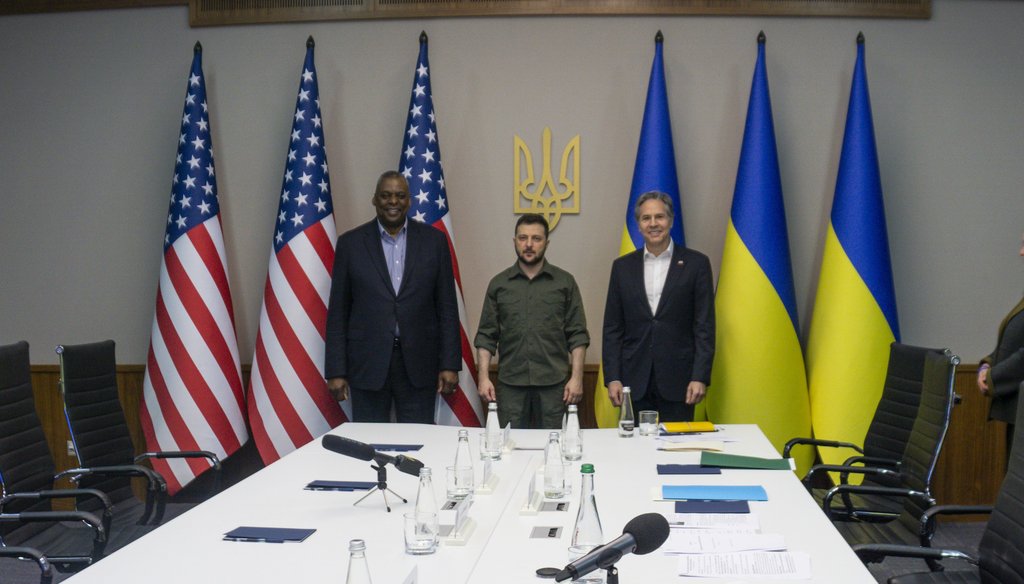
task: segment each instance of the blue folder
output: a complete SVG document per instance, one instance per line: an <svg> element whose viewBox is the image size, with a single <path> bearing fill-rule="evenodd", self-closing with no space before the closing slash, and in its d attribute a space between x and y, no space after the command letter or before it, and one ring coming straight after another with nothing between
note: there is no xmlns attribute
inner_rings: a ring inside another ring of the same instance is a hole
<svg viewBox="0 0 1024 584"><path fill-rule="evenodd" d="M662 485L662 498L669 500L728 500L767 501L766 491L762 486L754 485L749 486L719 485Z"/></svg>

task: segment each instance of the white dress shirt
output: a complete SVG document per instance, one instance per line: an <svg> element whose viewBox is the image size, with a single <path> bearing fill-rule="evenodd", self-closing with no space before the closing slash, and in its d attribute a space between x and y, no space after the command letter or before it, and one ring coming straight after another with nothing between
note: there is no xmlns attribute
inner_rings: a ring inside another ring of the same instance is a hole
<svg viewBox="0 0 1024 584"><path fill-rule="evenodd" d="M646 293L652 314L656 313L671 262L673 251L673 244L670 239L667 249L659 255L655 255L649 251L645 244L643 257L644 261L644 281Z"/></svg>

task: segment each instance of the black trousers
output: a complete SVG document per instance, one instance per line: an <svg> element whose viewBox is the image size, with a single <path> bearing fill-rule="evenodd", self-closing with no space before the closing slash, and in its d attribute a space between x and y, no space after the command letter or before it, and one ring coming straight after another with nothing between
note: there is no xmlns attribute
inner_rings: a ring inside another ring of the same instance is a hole
<svg viewBox="0 0 1024 584"><path fill-rule="evenodd" d="M692 421L694 414L694 406L685 403L686 387L682 387L683 401L667 401L660 395L653 369L645 394L633 402L635 419L638 419L640 410L654 410L659 412L659 422Z"/></svg>
<svg viewBox="0 0 1024 584"><path fill-rule="evenodd" d="M400 345L397 341L393 345L388 374L383 388L376 390L350 388L352 402L353 422L369 422L386 423L391 421L391 411L393 405L397 422L433 424L436 387L413 387L408 377Z"/></svg>

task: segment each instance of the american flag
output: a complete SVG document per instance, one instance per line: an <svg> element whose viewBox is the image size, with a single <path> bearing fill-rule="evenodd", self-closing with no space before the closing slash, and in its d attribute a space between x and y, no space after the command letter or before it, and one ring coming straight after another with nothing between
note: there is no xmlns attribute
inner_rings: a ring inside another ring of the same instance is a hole
<svg viewBox="0 0 1024 584"><path fill-rule="evenodd" d="M201 47L197 42L189 76L172 183L155 312L140 409L142 427L149 451L208 450L223 458L235 452L248 438L244 417L243 394L231 296L229 288L218 198L206 91L201 64ZM166 479L172 495L210 466L204 459L153 459L153 465Z"/></svg>
<svg viewBox="0 0 1024 584"><path fill-rule="evenodd" d="M259 323L248 398L249 421L262 459L267 465L350 418L328 392L323 374L326 318L337 232L335 226L314 57L314 42L310 36L300 82L272 242L272 248Z"/></svg>
<svg viewBox="0 0 1024 584"><path fill-rule="evenodd" d="M427 35L424 31L420 37L420 49L415 72L402 152L399 163L400 171L409 183L410 194L412 198L409 215L414 220L431 225L446 235L450 249L457 293L463 366L459 374L458 391L448 396L438 395L435 407L435 422L439 424L480 427L483 419L483 409L477 393L476 370L472 348L467 335L467 322L458 261L455 249L454 236L449 216L449 208L432 101L429 67Z"/></svg>

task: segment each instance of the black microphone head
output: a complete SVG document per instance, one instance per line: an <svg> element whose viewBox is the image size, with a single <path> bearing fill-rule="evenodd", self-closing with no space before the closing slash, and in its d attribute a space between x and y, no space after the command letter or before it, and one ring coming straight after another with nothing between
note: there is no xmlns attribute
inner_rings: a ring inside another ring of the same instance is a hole
<svg viewBox="0 0 1024 584"><path fill-rule="evenodd" d="M361 460L370 461L374 459L375 449L370 445L347 438L334 435L325 435L322 439L322 446L326 449L347 456Z"/></svg>
<svg viewBox="0 0 1024 584"><path fill-rule="evenodd" d="M633 554L644 555L657 549L668 539L670 532L670 527L666 518L658 513L647 513L638 516L629 521L623 529L623 533L628 533L634 537L636 544Z"/></svg>
<svg viewBox="0 0 1024 584"><path fill-rule="evenodd" d="M394 466L401 472L414 476L419 476L420 470L424 467L424 463L413 457L403 455L399 455L394 458Z"/></svg>

